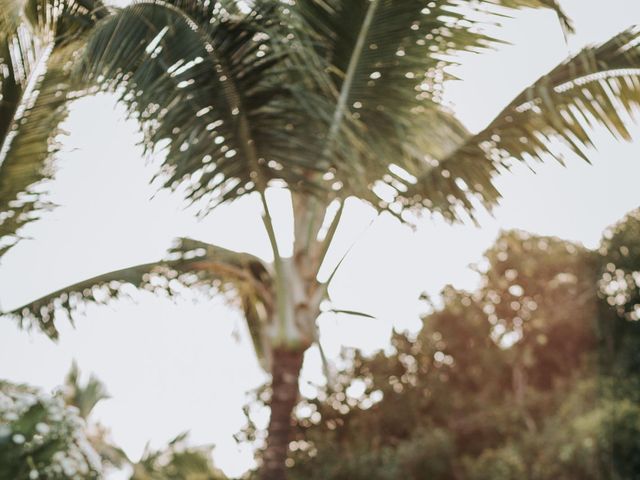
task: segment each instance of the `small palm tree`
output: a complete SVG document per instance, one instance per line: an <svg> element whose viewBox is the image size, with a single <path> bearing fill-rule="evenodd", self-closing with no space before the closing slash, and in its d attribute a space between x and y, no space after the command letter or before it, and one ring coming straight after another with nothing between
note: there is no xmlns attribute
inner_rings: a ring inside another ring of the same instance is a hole
<svg viewBox="0 0 640 480"><path fill-rule="evenodd" d="M211 458L211 446L191 447L186 444L188 433L182 433L170 442L166 448L156 451L146 447L141 459L135 463L128 459L123 450L110 441L108 429L99 424L89 422L89 417L95 406L102 400L108 399L109 396L103 383L93 375L83 384L80 381L80 372L75 361L64 381L60 394L66 405L77 408L78 415L86 422L87 426L85 434L91 446L99 456L105 466L121 469L126 465L132 468L131 480L222 480L226 478L220 471L213 466Z"/></svg>
<svg viewBox="0 0 640 480"><path fill-rule="evenodd" d="M122 449L117 446L110 440L109 430L99 423L89 421L90 415L96 405L102 400L110 398L104 385L99 379L92 375L84 384L80 384L80 371L75 361L68 372L61 390L61 395L67 405L76 408L79 416L87 423L86 434L88 441L101 458L103 465L108 467L121 468L126 464L131 463Z"/></svg>
<svg viewBox="0 0 640 480"><path fill-rule="evenodd" d="M181 283L233 295L245 315L258 357L272 376L271 416L261 475L266 480L284 479L291 415L298 396L298 379L304 353L317 339L316 322L332 276L324 283L317 276L341 219L346 199L353 196L406 221L412 212L428 210L453 221L472 217L477 208L494 206L500 196L491 181L514 160L528 162L552 158L563 162L563 153L572 152L586 159L592 124L604 125L616 136L628 138L625 109L630 111L640 103L640 29L634 28L566 60L521 93L479 134L471 136L442 103L442 92L451 76L448 71L460 52L487 50L496 41L481 32L484 21L507 8L553 8L568 32L572 26L553 0L479 0L469 4L456 0L336 0L256 1L144 0L122 9L111 9L93 26L74 70L79 83L114 92L141 126L145 147L165 155L160 175L166 188L185 187L186 197L205 214L218 205L251 194L263 205L263 221L273 252L273 262L190 239L181 239L164 260L108 273L65 288L11 312L25 325L33 324L55 337L55 316L88 301L103 302L122 293L124 283L173 294ZM265 191L279 185L291 193L295 236L292 258L280 254Z"/></svg>

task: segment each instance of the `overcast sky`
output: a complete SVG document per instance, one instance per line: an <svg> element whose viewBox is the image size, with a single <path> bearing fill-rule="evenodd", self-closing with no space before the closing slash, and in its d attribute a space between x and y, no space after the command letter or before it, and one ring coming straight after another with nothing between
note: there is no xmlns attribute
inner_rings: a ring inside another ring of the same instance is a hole
<svg viewBox="0 0 640 480"><path fill-rule="evenodd" d="M184 430L190 430L195 444L215 443L214 459L230 476L241 473L252 464L251 449L238 447L232 437L243 425L242 405L247 391L260 385L266 378L256 365L240 314L220 301L164 300L147 293L137 293L133 301L122 300L105 307L90 307L75 329L62 323L61 339L56 345L38 333L23 333L8 321L0 322L0 378L37 385L49 390L60 384L74 358L86 374L93 373L105 383L113 398L98 405L94 418L111 427L114 439L135 460L148 442L158 448ZM335 307L372 313L378 320L361 320L326 313L321 319L323 346L334 357L342 346L358 346L370 351L385 346L391 327L415 329L424 306L417 299L423 290L435 296L446 283L472 289L478 278L467 266L478 261L501 229L516 228L581 242L590 248L597 245L603 229L640 204L638 145L614 142L602 132L596 132L598 151L593 153L593 166L574 159L566 169L556 165L542 165L535 176L522 167L498 181L505 199L493 215L481 218L482 227L450 226L424 218L414 232L387 216L375 217L373 210L352 200L330 256L334 261L352 244L356 243L337 275L330 291ZM77 102L65 126L68 132L55 181L50 184L51 199L61 206L24 230L33 240L25 240L4 257L0 270L0 304L3 310L16 307L52 290L99 273L160 258L175 236L188 236L270 258L268 241L261 228L258 206L251 197L219 209L202 222L194 221L192 211L183 211L179 197L165 192L157 194L148 182L154 169L143 162L134 124L123 119L123 113L107 95ZM640 3L635 0L562 0L578 31L566 44L556 18L549 12L525 11L506 23L501 35L513 43L496 52L465 58L465 65L455 72L464 80L450 86L448 98L470 130L477 131L523 88L581 46L605 39L640 20ZM290 230L285 192L270 192L284 249ZM317 352L310 351L303 379L320 381ZM640 127L632 128L640 140Z"/></svg>

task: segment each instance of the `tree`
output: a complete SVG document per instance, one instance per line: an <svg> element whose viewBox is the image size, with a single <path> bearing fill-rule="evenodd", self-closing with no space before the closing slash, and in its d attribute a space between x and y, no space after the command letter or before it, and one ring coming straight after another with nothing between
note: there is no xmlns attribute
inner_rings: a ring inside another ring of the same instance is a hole
<svg viewBox="0 0 640 480"><path fill-rule="evenodd" d="M12 312L24 324L35 324L54 337L56 333L54 317L86 301L102 301L120 293L123 282L172 293L179 280L233 293L244 312L260 359L272 376L271 418L262 474L264 479L284 479L291 413L298 396L297 382L305 351L317 340L315 321L331 280L322 282L316 277L339 225L346 198L356 197L405 221L413 212L432 211L454 221L472 217L476 208L494 206L499 196L491 180L514 160L528 162L553 158L561 162L566 151L587 158L592 124L604 125L616 136L629 138L622 107L631 110L639 101L640 31L631 28L604 44L588 48L559 65L516 97L480 134L470 135L441 102L442 91L451 77L447 69L461 52L486 50L497 42L478 30L489 17L514 8L554 8L568 30L571 24L552 0L480 0L470 9L456 1L380 0L217 1L172 0L139 2L123 9L109 9L91 32L76 67L82 86L94 84L113 92L139 122L148 150L162 151L165 160L160 175L167 189L183 185L188 199L199 206L203 215L218 205L251 194L262 202L263 221L273 252L273 263L193 240L183 239L167 260L102 275L47 296ZM268 187L285 187L291 194L296 237L291 259L280 254L265 192ZM565 150L552 144L558 138Z"/></svg>
<svg viewBox="0 0 640 480"><path fill-rule="evenodd" d="M487 267L481 271L481 287L473 292L445 288L441 306L425 316L422 330L415 335L395 334L392 339L393 353L365 357L354 351L347 357L350 368L341 374L334 388L318 388L316 397L303 402L297 410L298 427L290 476L295 479L482 479L580 479L607 480L637 477L640 471L639 456L640 415L637 365L640 325L627 315L638 303L634 273L640 269L638 244L639 212L635 211L606 232L599 251L590 251L570 242L518 232L504 232L486 255ZM629 293L622 299L620 289Z"/></svg>
<svg viewBox="0 0 640 480"><path fill-rule="evenodd" d="M423 318L423 329L415 335L394 334L392 341L393 353L388 356L383 353L367 358L356 352L351 354L351 366L331 389L319 389L316 399L309 400L299 410L296 463L292 470L293 478L447 479L452 478L531 478L528 460L536 461L536 453L531 446L521 455L522 439L536 438L549 416L574 385L573 381L578 372L594 373L587 359L595 350L596 272L589 252L573 244L552 238L538 237L521 232L504 232L485 255L488 266L482 272L481 288L472 292L460 291L448 286L442 293L442 305Z"/></svg>

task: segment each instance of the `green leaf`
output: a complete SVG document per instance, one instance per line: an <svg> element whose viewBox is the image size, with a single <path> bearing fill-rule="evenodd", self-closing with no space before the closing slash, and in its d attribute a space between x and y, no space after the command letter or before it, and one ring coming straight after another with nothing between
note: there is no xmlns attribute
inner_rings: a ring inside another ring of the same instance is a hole
<svg viewBox="0 0 640 480"><path fill-rule="evenodd" d="M377 317L365 313L351 310L335 309L331 309L333 310L329 310L329 312L339 314L343 314L355 316L358 316L371 319L375 319Z"/></svg>

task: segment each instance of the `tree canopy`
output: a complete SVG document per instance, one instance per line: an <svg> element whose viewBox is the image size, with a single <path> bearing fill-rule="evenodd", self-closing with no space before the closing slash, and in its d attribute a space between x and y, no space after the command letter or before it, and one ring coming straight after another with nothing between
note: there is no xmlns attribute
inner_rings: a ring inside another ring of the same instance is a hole
<svg viewBox="0 0 640 480"><path fill-rule="evenodd" d="M640 261L640 213L636 210L605 232L600 248L594 252L572 242L515 231L504 232L486 253L480 288L472 293L447 287L434 310L423 317L424 327L415 335L396 333L392 339L392 353L366 357L357 352L346 352L351 368L338 376L334 388L319 388L315 399L307 399L298 409L298 435L294 443L290 476L297 479L385 479L408 478L496 480L536 479L635 479L639 471L640 406L638 364L640 325L637 321Z"/></svg>

